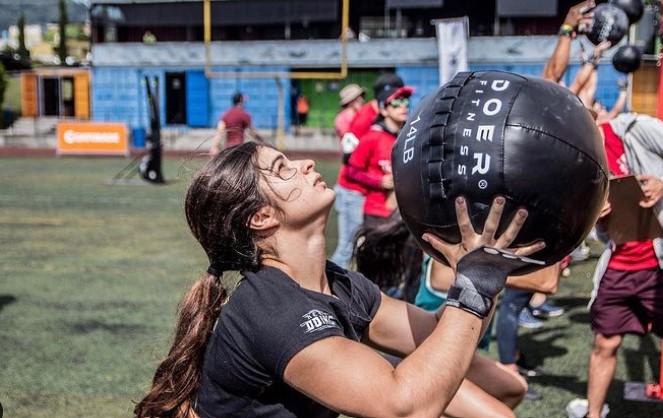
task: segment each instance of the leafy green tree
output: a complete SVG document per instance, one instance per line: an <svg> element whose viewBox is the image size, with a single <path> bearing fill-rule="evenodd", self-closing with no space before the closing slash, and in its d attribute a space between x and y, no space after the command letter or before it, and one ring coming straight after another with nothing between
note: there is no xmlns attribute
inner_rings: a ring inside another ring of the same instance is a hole
<svg viewBox="0 0 663 418"><path fill-rule="evenodd" d="M4 114L2 106L4 102L4 98L5 92L7 85L7 80L5 74L5 70L4 66L0 62L0 127L5 128Z"/></svg>
<svg viewBox="0 0 663 418"><path fill-rule="evenodd" d="M25 41L25 17L23 13L20 14L17 24L18 32L18 48L17 52L21 58L21 59L26 60L30 60L30 53L26 46ZM3 69L3 75L4 73L4 67Z"/></svg>
<svg viewBox="0 0 663 418"><path fill-rule="evenodd" d="M57 48L57 53L60 60L61 65L65 65L67 54L67 43L66 45L67 35L66 30L68 23L68 19L66 5L65 0L59 0L59 20L58 24L59 30L59 44Z"/></svg>

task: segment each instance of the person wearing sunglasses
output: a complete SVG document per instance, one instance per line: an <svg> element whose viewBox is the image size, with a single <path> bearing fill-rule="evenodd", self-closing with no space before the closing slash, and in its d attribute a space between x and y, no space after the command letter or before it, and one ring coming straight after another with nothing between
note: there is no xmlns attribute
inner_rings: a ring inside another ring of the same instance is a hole
<svg viewBox="0 0 663 418"><path fill-rule="evenodd" d="M387 220L396 208L396 203L393 191L393 179L391 167L391 151L400 130L408 118L409 102L410 97L415 90L409 86L402 86L386 85L375 93L378 105L379 113L373 125L360 139L359 144L352 154L348 163L347 175L351 180L360 184L367 189L366 198L364 204L364 226L373 226L381 224Z"/></svg>

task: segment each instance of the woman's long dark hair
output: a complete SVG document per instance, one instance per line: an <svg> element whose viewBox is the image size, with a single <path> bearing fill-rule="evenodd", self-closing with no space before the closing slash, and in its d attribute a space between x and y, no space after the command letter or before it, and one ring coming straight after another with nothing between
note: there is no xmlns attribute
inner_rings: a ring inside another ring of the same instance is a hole
<svg viewBox="0 0 663 418"><path fill-rule="evenodd" d="M354 254L358 271L374 282L382 289L399 288L405 300L412 301L416 292L422 264L423 253L410 233L397 210L383 223L373 227L362 227L356 236Z"/></svg>
<svg viewBox="0 0 663 418"><path fill-rule="evenodd" d="M188 225L210 260L210 269L192 286L179 305L177 323L173 343L167 356L158 366L149 393L135 406L134 415L139 418L191 418L197 416L193 408L200 380L206 346L215 322L228 295L220 280L224 271L244 270L255 271L259 269L262 252L258 246L256 234L248 227L249 220L254 213L269 203L259 187L260 171L257 164L257 151L261 145L249 142L224 150L210 161L195 175L186 195L185 209Z"/></svg>

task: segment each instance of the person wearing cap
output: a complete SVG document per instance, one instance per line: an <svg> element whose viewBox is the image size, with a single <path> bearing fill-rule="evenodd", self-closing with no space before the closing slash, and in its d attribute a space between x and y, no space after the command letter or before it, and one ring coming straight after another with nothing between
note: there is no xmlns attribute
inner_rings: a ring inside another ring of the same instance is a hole
<svg viewBox="0 0 663 418"><path fill-rule="evenodd" d="M378 104L379 115L375 122L365 134L360 138L358 146L352 153L347 166L347 176L353 181L363 186L366 190L366 199L364 205L364 226L371 227L382 223L388 219L396 207L393 191L394 186L391 168L391 152L400 130L407 120L409 107L409 98L415 90L411 87L394 83L389 83L381 86L376 92L376 100Z"/></svg>
<svg viewBox="0 0 663 418"><path fill-rule="evenodd" d="M392 91L405 85L403 81L396 73L385 73L378 78L373 85L374 95L374 99L368 102L363 106L359 110L353 119L350 125L350 131L356 138L360 138L367 133L376 120L379 115L378 95L387 91Z"/></svg>
<svg viewBox="0 0 663 418"><path fill-rule="evenodd" d="M341 266L348 267L353 254L353 241L356 234L363 222L363 211L367 190L365 186L347 177L347 164L361 137L365 135L376 120L379 114L378 100L374 99L360 107L354 116L347 132L341 137L341 146L343 154L343 163L340 168L335 189L337 193L336 209L339 214L338 223L338 236L337 247L331 259L335 263ZM393 91L398 88L404 86L403 80L394 73L386 73L377 78L373 86L375 98L386 91Z"/></svg>
<svg viewBox="0 0 663 418"><path fill-rule="evenodd" d="M338 236L337 245L331 260L341 266L347 268L352 257L354 236L363 221L364 190L345 186L349 184L338 182L335 187L336 197L334 206L337 213L337 220ZM345 136L353 136L349 132L351 122L359 109L364 105L365 90L357 84L348 84L339 93L342 109L335 118L335 128L344 156L349 156L356 146L356 140L351 139L344 141ZM348 161L344 158L343 164ZM349 148L345 149L348 144Z"/></svg>
<svg viewBox="0 0 663 418"><path fill-rule="evenodd" d="M341 110L337 115L335 119L335 128L338 139L341 140L346 133L349 132L351 123L358 110L364 105L365 91L363 88L358 85L353 83L345 86L339 93Z"/></svg>

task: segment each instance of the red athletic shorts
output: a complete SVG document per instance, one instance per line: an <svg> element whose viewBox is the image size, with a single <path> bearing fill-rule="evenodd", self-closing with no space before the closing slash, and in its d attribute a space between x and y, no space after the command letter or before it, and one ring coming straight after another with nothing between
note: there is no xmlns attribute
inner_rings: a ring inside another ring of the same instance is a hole
<svg viewBox="0 0 663 418"><path fill-rule="evenodd" d="M590 309L591 326L593 331L608 336L629 333L642 334L653 332L659 336L663 337L663 270L657 268L637 271L624 271L608 269L601 280L596 298Z"/></svg>

